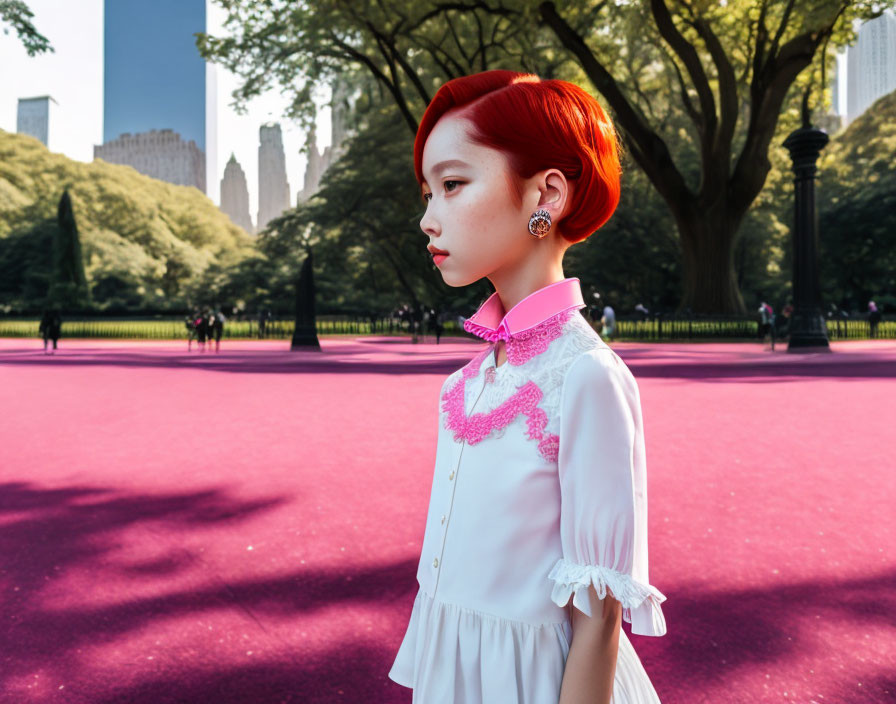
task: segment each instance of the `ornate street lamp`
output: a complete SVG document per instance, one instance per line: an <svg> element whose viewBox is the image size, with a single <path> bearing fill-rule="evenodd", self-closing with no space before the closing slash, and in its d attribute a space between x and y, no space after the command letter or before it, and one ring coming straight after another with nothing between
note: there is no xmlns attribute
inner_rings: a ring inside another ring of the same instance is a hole
<svg viewBox="0 0 896 704"><path fill-rule="evenodd" d="M783 144L789 151L793 163L795 199L792 239L792 254L793 264L792 287L794 309L791 318L788 352L803 352L830 351L826 324L821 310L820 278L818 260L818 218L815 196L815 185L816 165L820 152L830 139L824 131L812 126L804 126L791 133Z"/></svg>

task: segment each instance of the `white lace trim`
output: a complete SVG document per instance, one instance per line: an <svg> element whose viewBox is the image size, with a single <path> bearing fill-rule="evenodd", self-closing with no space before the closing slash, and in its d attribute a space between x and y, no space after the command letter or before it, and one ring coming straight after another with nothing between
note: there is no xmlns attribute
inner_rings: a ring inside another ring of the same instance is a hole
<svg viewBox="0 0 896 704"><path fill-rule="evenodd" d="M592 615L588 595L588 587L593 585L599 599L605 598L608 593L622 605L624 621L631 623L631 611L640 607L647 601L653 610L660 610L660 604L667 598L654 587L637 581L631 576L601 565L583 565L560 558L547 577L554 580L551 598L553 602L559 606L565 606L572 595L574 606L590 617Z"/></svg>

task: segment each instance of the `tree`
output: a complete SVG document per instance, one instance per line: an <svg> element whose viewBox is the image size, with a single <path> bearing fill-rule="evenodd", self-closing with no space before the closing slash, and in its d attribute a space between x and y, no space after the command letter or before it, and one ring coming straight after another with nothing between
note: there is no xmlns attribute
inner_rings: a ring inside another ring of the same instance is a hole
<svg viewBox="0 0 896 704"><path fill-rule="evenodd" d="M584 32L569 23L553 2L540 3L539 14L567 50L574 55L592 83L607 100L622 131L628 150L665 200L677 224L683 257L684 294L682 305L699 312L744 312L744 306L735 275L734 256L740 224L764 185L771 166L767 154L792 87L802 88L801 120L807 123L809 94L816 81L828 87L811 72L798 83L796 78L813 63L820 46L840 45L852 36L851 19L881 14L868 3L813 1L717 3L680 1L675 13L661 0L626 5L625 9L648 43L638 48L656 47L662 70L654 75L677 87L699 162L697 183L692 185L651 120L649 95L633 81L636 91L627 91L610 71L603 42L588 43L596 35L593 25ZM831 58L822 50L819 63L822 78L830 69ZM636 68L649 74L650 64L638 62ZM610 20L614 10L608 7L605 16Z"/></svg>
<svg viewBox="0 0 896 704"><path fill-rule="evenodd" d="M112 307L177 308L187 305L186 293L211 265L218 265L229 271L256 253L255 239L235 225L199 190L150 178L127 166L107 163L100 159L86 164L49 151L41 142L31 136L0 131L0 303L12 310L36 310L47 292L45 285L34 298L35 285L22 286L22 272L33 270L30 260L35 251L47 260L44 269L49 277L51 247L34 250L29 233L49 221L55 229L61 191L67 187L76 216L84 266L94 305L101 309ZM10 271L11 280L2 274Z"/></svg>
<svg viewBox="0 0 896 704"><path fill-rule="evenodd" d="M694 0L626 2L566 0L557 3L534 0L470 0L418 3L407 0L324 0L311 6L275 0L244 2L218 0L228 12L227 28L234 33L222 39L199 34L200 53L240 74L245 82L234 96L239 103L275 83L294 98L290 114L308 120L310 87L342 70L358 82L370 81L394 101L411 133L416 131L417 119L439 84L450 78L489 68L529 69L543 76L588 80L606 102L631 156L666 203L679 234L683 271L682 306L705 312L743 312L744 304L738 288L734 260L740 226L763 187L770 169L769 146L810 116L810 95L819 94L813 105L820 110L828 101L826 80L835 59L827 50L853 40L852 20L873 18L895 3L845 0L728 0Z"/></svg>
<svg viewBox="0 0 896 704"><path fill-rule="evenodd" d="M75 220L71 199L66 188L59 202L57 217L57 228L54 234L52 249L52 277L47 296L49 304L62 305L79 308L88 304L89 298L78 230Z"/></svg>
<svg viewBox="0 0 896 704"><path fill-rule="evenodd" d="M848 310L866 311L868 300L883 302L888 311L896 310L896 128L896 90L878 100L844 130L833 138L819 160L820 187L818 193L822 289L830 301Z"/></svg>
<svg viewBox="0 0 896 704"><path fill-rule="evenodd" d="M9 25L14 29L22 42L29 56L33 56L39 53L55 51L46 37L39 33L31 21L33 14L26 4L21 0L0 0L0 24ZM9 34L9 27L2 27L5 35Z"/></svg>

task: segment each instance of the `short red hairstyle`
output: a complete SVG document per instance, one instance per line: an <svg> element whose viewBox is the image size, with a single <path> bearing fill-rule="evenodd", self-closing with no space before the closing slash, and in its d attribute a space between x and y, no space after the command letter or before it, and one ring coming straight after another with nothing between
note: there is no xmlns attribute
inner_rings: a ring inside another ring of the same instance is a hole
<svg viewBox="0 0 896 704"><path fill-rule="evenodd" d="M521 196L519 181L547 168L558 168L572 183L572 202L568 214L558 225L558 233L571 242L580 242L601 227L614 213L620 198L620 147L616 130L598 101L577 85L561 80L542 80L536 75L504 70L492 70L450 80L439 89L426 109L417 131L414 148L415 175L419 183L423 184L422 161L424 146L437 121L451 109L464 108L457 114L472 123L471 138L473 142L504 152L518 179L514 185L518 201Z"/></svg>

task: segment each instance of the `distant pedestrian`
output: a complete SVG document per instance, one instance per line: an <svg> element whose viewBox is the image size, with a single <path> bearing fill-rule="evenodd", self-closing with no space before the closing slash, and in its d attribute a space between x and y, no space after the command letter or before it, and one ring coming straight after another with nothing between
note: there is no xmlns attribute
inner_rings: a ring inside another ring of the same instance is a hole
<svg viewBox="0 0 896 704"><path fill-rule="evenodd" d="M257 320L258 326L258 335L259 339L264 339L266 332L266 325L267 319L264 312L259 308Z"/></svg>
<svg viewBox="0 0 896 704"><path fill-rule="evenodd" d="M196 320L198 348L200 352L205 352L205 346L206 340L209 335L209 319L206 312L202 312Z"/></svg>
<svg viewBox="0 0 896 704"><path fill-rule="evenodd" d="M766 302L762 301L758 310L760 316L759 331L760 340L764 343L766 336L770 336L770 346L772 351L774 351L775 345L775 331L774 327L775 317L772 307Z"/></svg>
<svg viewBox="0 0 896 704"><path fill-rule="evenodd" d="M434 323L433 325L436 338L437 345L439 344L440 338L443 332L444 328L443 322L444 316L440 311L433 316Z"/></svg>
<svg viewBox="0 0 896 704"><path fill-rule="evenodd" d="M45 354L54 354L57 347L57 342L61 334L61 330L62 320L60 312L54 308L49 308L45 310L39 326L39 334L43 337L44 350ZM48 341L52 339L52 350L48 350Z"/></svg>
<svg viewBox="0 0 896 704"><path fill-rule="evenodd" d="M192 348L192 342L197 336L197 324L198 312L194 312L190 315L186 316L184 322L187 333L188 345L188 352L190 352Z"/></svg>
<svg viewBox="0 0 896 704"><path fill-rule="evenodd" d="M869 317L870 335L872 339L876 338L877 333L877 329L881 319L881 312L875 302L872 299L868 304Z"/></svg>
<svg viewBox="0 0 896 704"><path fill-rule="evenodd" d="M607 339L611 339L615 336L616 326L616 319L614 310L608 303L603 309L601 320L602 328L601 337Z"/></svg>
<svg viewBox="0 0 896 704"><path fill-rule="evenodd" d="M635 307L635 311L639 316L639 320L643 321L647 320L649 313L648 309L641 303L638 303Z"/></svg>
<svg viewBox="0 0 896 704"><path fill-rule="evenodd" d="M782 309L782 315L784 319L784 323L782 335L789 337L791 323L791 319L794 309L792 303L789 299L787 303Z"/></svg>
<svg viewBox="0 0 896 704"><path fill-rule="evenodd" d="M223 333L224 325L226 319L220 309L216 309L212 318L212 331L215 341L215 352L218 353L220 349L220 341Z"/></svg>

